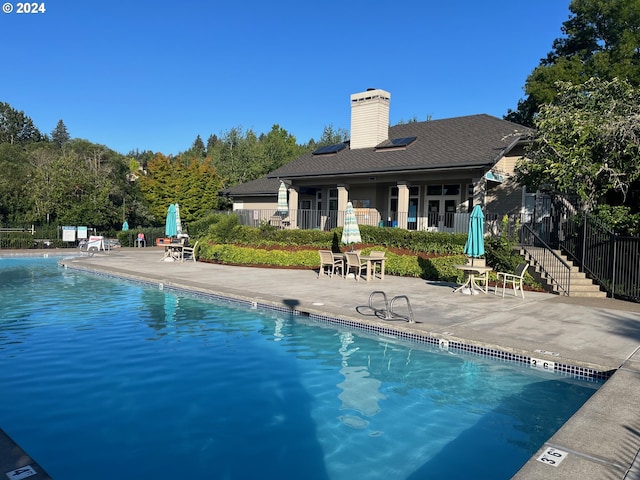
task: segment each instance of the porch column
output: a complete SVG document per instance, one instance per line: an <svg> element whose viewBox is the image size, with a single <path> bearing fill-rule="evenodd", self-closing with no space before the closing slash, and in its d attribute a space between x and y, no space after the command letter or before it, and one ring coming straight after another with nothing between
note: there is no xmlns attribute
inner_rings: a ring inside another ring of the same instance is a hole
<svg viewBox="0 0 640 480"><path fill-rule="evenodd" d="M289 194L288 200L290 228L298 228L297 223L297 219L299 206L298 191L298 187L290 186L288 190Z"/></svg>
<svg viewBox="0 0 640 480"><path fill-rule="evenodd" d="M348 190L346 185L337 185L338 195L338 213L337 226L344 226L345 211L346 211L348 199Z"/></svg>
<svg viewBox="0 0 640 480"><path fill-rule="evenodd" d="M398 189L398 216L397 220L398 224L398 228L407 229L408 225L409 194L409 186L405 183L398 183L397 187Z"/></svg>

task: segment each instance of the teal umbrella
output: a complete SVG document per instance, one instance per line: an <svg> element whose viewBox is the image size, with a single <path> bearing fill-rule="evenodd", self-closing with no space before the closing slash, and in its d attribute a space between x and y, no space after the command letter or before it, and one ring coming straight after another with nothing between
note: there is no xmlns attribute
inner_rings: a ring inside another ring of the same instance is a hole
<svg viewBox="0 0 640 480"><path fill-rule="evenodd" d="M129 226L127 221L125 220L123 223L122 227L122 231L127 231L129 230Z"/></svg>
<svg viewBox="0 0 640 480"><path fill-rule="evenodd" d="M281 181L278 192L278 196L277 211L276 213L284 217L288 216L288 210L287 189L285 184Z"/></svg>
<svg viewBox="0 0 640 480"><path fill-rule="evenodd" d="M477 258L482 256L485 254L484 241L484 216L480 206L476 205L473 209L469 219L468 237L464 249L464 254L472 258L472 265L473 263L473 258Z"/></svg>
<svg viewBox="0 0 640 480"><path fill-rule="evenodd" d="M165 237L173 237L177 236L176 209L174 204L170 204L167 214L165 226Z"/></svg>
<svg viewBox="0 0 640 480"><path fill-rule="evenodd" d="M361 242L361 236L352 203L348 201L345 217L343 230L341 240L342 244L352 244Z"/></svg>

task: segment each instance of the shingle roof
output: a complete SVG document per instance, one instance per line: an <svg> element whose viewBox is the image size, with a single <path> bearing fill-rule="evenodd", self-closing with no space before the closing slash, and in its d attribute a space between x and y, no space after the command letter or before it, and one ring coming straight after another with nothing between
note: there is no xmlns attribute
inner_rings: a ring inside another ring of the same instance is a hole
<svg viewBox="0 0 640 480"><path fill-rule="evenodd" d="M237 185L224 190L220 193L223 195L236 196L242 196L246 195L255 196L276 196L281 182L276 178L269 178L263 177L258 179Z"/></svg>
<svg viewBox="0 0 640 480"><path fill-rule="evenodd" d="M329 175L359 174L398 171L415 171L492 165L520 140L530 135L532 131L526 127L484 114L404 124L389 128L389 139L414 136L418 138L405 149L376 150L375 148L345 149L336 154L320 155L306 154L268 174L267 178L296 178Z"/></svg>

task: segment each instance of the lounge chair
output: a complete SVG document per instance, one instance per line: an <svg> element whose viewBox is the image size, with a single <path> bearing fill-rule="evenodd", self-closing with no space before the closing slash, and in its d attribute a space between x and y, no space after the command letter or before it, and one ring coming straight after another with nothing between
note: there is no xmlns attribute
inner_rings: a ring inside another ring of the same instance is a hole
<svg viewBox="0 0 640 480"><path fill-rule="evenodd" d="M504 298L506 285L510 282L514 291L514 295L518 296L517 292L520 291L523 299L524 299L523 282L523 278L526 272L529 265L525 262L518 264L513 274L509 273L502 272L498 272L497 275L496 287L493 294L497 294L498 284L502 277L502 295Z"/></svg>
<svg viewBox="0 0 640 480"><path fill-rule="evenodd" d="M184 261L185 259L189 260L190 259L194 261L192 262L196 262L196 257L195 252L199 241L196 241L194 245L192 247L190 246L184 246L182 249L181 261Z"/></svg>
<svg viewBox="0 0 640 480"><path fill-rule="evenodd" d="M367 261L360 258L360 254L356 252L345 252L346 264L344 273L345 277L353 270L357 282L362 275L362 271L367 269Z"/></svg>
<svg viewBox="0 0 640 480"><path fill-rule="evenodd" d="M344 266L342 257L335 256L331 250L319 250L320 261L321 265L318 274L318 279L320 276L325 274L325 268L328 276L332 277L336 271L336 270L340 270L341 274L345 273L344 272Z"/></svg>

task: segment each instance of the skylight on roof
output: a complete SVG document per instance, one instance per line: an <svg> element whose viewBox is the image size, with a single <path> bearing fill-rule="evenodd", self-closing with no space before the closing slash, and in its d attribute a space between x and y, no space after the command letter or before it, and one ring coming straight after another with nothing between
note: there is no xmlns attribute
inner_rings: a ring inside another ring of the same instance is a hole
<svg viewBox="0 0 640 480"><path fill-rule="evenodd" d="M417 138L415 135L410 137L406 137L396 138L386 140L378 145L376 146L376 150L383 149L404 148L414 142Z"/></svg>
<svg viewBox="0 0 640 480"><path fill-rule="evenodd" d="M346 148L347 144L345 143L338 143L340 144L336 144L320 147L311 153L314 155L318 155L331 154L337 153Z"/></svg>

